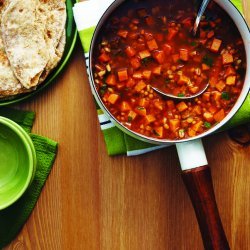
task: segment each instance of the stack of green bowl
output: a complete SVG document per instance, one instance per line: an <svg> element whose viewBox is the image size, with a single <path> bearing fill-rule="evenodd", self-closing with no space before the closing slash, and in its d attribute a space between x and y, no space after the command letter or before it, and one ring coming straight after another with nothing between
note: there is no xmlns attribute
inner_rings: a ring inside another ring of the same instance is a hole
<svg viewBox="0 0 250 250"><path fill-rule="evenodd" d="M31 183L34 177L36 169L36 164L37 162L35 149L32 141L28 133L25 132L24 129L14 122L4 117L0 117L0 211L8 207L19 199L25 192Z"/></svg>

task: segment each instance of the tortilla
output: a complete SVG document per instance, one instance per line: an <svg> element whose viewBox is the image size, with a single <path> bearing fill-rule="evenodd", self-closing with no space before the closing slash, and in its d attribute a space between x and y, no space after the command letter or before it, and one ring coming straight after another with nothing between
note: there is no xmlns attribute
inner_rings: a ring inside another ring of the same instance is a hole
<svg viewBox="0 0 250 250"><path fill-rule="evenodd" d="M41 5L44 11L44 15L47 17L47 21L45 29L46 29L46 35L45 39L47 43L48 47L49 56L49 60L43 73L39 81L40 82L44 81L44 80L50 72L50 71L56 67L61 59L63 54L66 41L65 25L66 21L66 8L65 1L61 0L60 1L56 0L40 0Z"/></svg>
<svg viewBox="0 0 250 250"><path fill-rule="evenodd" d="M4 46L2 38L2 32L0 28L0 98L15 95L21 93L27 92L27 90L23 88L21 84L15 76L13 72L9 61L7 56L5 52ZM0 4L0 24L1 22L1 14L4 7L1 1Z"/></svg>
<svg viewBox="0 0 250 250"><path fill-rule="evenodd" d="M39 4L38 0L11 0L8 6L3 10L1 26L2 26L2 36L6 53L11 65L14 74L24 87L28 89L37 85L40 77L47 64L49 59L49 55L46 42L44 37L45 31L46 20L40 8L37 8Z"/></svg>

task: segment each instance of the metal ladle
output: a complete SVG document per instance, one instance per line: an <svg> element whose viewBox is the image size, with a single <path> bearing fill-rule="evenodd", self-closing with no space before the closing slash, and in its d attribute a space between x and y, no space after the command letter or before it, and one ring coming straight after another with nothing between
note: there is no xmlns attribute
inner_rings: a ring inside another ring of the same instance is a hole
<svg viewBox="0 0 250 250"><path fill-rule="evenodd" d="M170 97L171 98L183 100L190 99L197 97L206 91L206 90L209 86L209 82L206 86L197 93L193 95L185 96L177 96L167 93L166 93L155 87L151 86L152 89L156 92L166 97ZM192 32L193 36L197 36L196 35L201 18L203 15L210 0L203 0L197 15Z"/></svg>

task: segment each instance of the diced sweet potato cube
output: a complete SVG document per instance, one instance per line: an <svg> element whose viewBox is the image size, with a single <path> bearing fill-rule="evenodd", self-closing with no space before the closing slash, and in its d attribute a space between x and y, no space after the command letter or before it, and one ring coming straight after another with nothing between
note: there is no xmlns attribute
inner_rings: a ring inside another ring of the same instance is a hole
<svg viewBox="0 0 250 250"><path fill-rule="evenodd" d="M131 58L130 62L131 66L135 69L137 69L141 67L141 63L139 58L135 57Z"/></svg>
<svg viewBox="0 0 250 250"><path fill-rule="evenodd" d="M105 62L111 61L110 60L110 56L106 53L105 52L101 54L98 59L100 60L98 61Z"/></svg>
<svg viewBox="0 0 250 250"><path fill-rule="evenodd" d="M164 106L163 102L161 101L155 101L154 104L155 107L160 110L163 110Z"/></svg>
<svg viewBox="0 0 250 250"><path fill-rule="evenodd" d="M142 50L144 51L140 51L139 54L140 58L143 59L151 56L151 53L147 50Z"/></svg>
<svg viewBox="0 0 250 250"><path fill-rule="evenodd" d="M154 116L150 114L151 115L146 115L145 118L145 120L147 124L154 122L156 120L155 116Z"/></svg>
<svg viewBox="0 0 250 250"><path fill-rule="evenodd" d="M213 114L212 114L209 112L204 112L203 115L204 119L208 122L212 122L214 119Z"/></svg>
<svg viewBox="0 0 250 250"><path fill-rule="evenodd" d="M218 52L222 43L222 41L218 39L214 38L212 43L210 49L212 52Z"/></svg>
<svg viewBox="0 0 250 250"><path fill-rule="evenodd" d="M143 78L148 79L150 79L152 73L151 70L143 70L142 72Z"/></svg>
<svg viewBox="0 0 250 250"><path fill-rule="evenodd" d="M202 111L201 106L197 105L193 108L193 112L197 114L197 115L201 115Z"/></svg>
<svg viewBox="0 0 250 250"><path fill-rule="evenodd" d="M199 91L199 87L198 86L194 86L192 87L188 87L189 91L193 94L197 93Z"/></svg>
<svg viewBox="0 0 250 250"><path fill-rule="evenodd" d="M106 82L107 84L112 86L116 85L116 76L113 74L112 74L108 75L108 77L106 78Z"/></svg>
<svg viewBox="0 0 250 250"><path fill-rule="evenodd" d="M139 92L145 88L146 86L145 82L142 80L140 80L136 85L134 89L135 89L136 92Z"/></svg>
<svg viewBox="0 0 250 250"><path fill-rule="evenodd" d="M224 119L225 115L224 109L221 109L221 110L214 114L214 120L218 122L222 121Z"/></svg>
<svg viewBox="0 0 250 250"><path fill-rule="evenodd" d="M149 106L149 100L145 98L141 98L139 101L139 106L144 107L145 107L145 108Z"/></svg>
<svg viewBox="0 0 250 250"><path fill-rule="evenodd" d="M120 82L128 80L128 73L126 67L125 69L121 69L117 71L117 73L119 81L122 81Z"/></svg>
<svg viewBox="0 0 250 250"><path fill-rule="evenodd" d="M122 101L121 106L121 111L123 112L131 110L131 107L128 102L124 101Z"/></svg>
<svg viewBox="0 0 250 250"><path fill-rule="evenodd" d="M181 112L182 112L186 110L187 108L188 110L188 107L185 102L181 101L183 102L178 103L176 106L180 113Z"/></svg>
<svg viewBox="0 0 250 250"><path fill-rule="evenodd" d="M162 50L158 50L153 53L153 57L156 59L159 64L163 64L165 60L165 55L163 51Z"/></svg>
<svg viewBox="0 0 250 250"><path fill-rule="evenodd" d="M158 47L157 43L155 39L153 39L148 41L147 40L147 45L150 51L152 51L158 49Z"/></svg>
<svg viewBox="0 0 250 250"><path fill-rule="evenodd" d="M202 126L203 125L203 121L199 121L197 122L191 126L191 129L195 131L196 132L198 132Z"/></svg>
<svg viewBox="0 0 250 250"><path fill-rule="evenodd" d="M126 50L125 48L125 53L126 53L128 57L132 57L136 54L136 50L132 47L131 46L127 46Z"/></svg>
<svg viewBox="0 0 250 250"><path fill-rule="evenodd" d="M136 81L131 77L130 76L127 82L126 81L126 86L129 87L133 87L135 85Z"/></svg>
<svg viewBox="0 0 250 250"><path fill-rule="evenodd" d="M180 85L187 84L190 82L190 78L184 75L180 75L179 79L177 83Z"/></svg>
<svg viewBox="0 0 250 250"><path fill-rule="evenodd" d="M137 108L136 106L135 112L140 115L142 116L146 116L147 111L146 108L138 106Z"/></svg>
<svg viewBox="0 0 250 250"><path fill-rule="evenodd" d="M119 99L119 95L117 94L110 94L107 100L108 100L108 102L112 103L110 104L115 104L118 99Z"/></svg>
<svg viewBox="0 0 250 250"><path fill-rule="evenodd" d="M216 84L218 80L217 77L213 76L211 76L209 80L210 85L213 87L215 87Z"/></svg>
<svg viewBox="0 0 250 250"><path fill-rule="evenodd" d="M179 50L180 58L181 60L186 62L187 60L188 62L189 57L189 53L187 49L181 49Z"/></svg>
<svg viewBox="0 0 250 250"><path fill-rule="evenodd" d="M229 53L225 53L223 54L222 55L222 61L223 65L224 65L228 64L233 63L233 55Z"/></svg>
<svg viewBox="0 0 250 250"><path fill-rule="evenodd" d="M128 34L128 31L126 30L119 30L117 34L117 35L121 37L126 38Z"/></svg>
<svg viewBox="0 0 250 250"><path fill-rule="evenodd" d="M172 48L172 46L168 44L163 44L163 46L162 47L165 54L166 56L167 54L167 56L171 54Z"/></svg>
<svg viewBox="0 0 250 250"><path fill-rule="evenodd" d="M236 76L228 76L226 79L226 84L229 85L235 85L236 81Z"/></svg>
<svg viewBox="0 0 250 250"><path fill-rule="evenodd" d="M221 79L215 86L217 90L219 90L221 93L223 91L226 86L226 85Z"/></svg>
<svg viewBox="0 0 250 250"><path fill-rule="evenodd" d="M133 78L136 79L142 79L143 76L141 71L137 71L133 73Z"/></svg>
<svg viewBox="0 0 250 250"><path fill-rule="evenodd" d="M212 94L213 98L215 101L219 101L221 97L221 93L218 91L214 91Z"/></svg>
<svg viewBox="0 0 250 250"><path fill-rule="evenodd" d="M163 136L163 127L161 126L162 127L158 127L154 128L154 133L158 138L162 138Z"/></svg>
<svg viewBox="0 0 250 250"><path fill-rule="evenodd" d="M194 129L188 128L187 132L189 137L193 137L196 136L196 131L192 130Z"/></svg>
<svg viewBox="0 0 250 250"><path fill-rule="evenodd" d="M168 109L172 110L175 109L175 105L173 100L167 100L166 102Z"/></svg>
<svg viewBox="0 0 250 250"><path fill-rule="evenodd" d="M172 59L174 63L177 63L180 58L179 54L174 54L173 56L172 54Z"/></svg>
<svg viewBox="0 0 250 250"><path fill-rule="evenodd" d="M203 63L202 66L202 70L205 71L209 70L210 68L208 65Z"/></svg>
<svg viewBox="0 0 250 250"><path fill-rule="evenodd" d="M167 40L170 41L177 35L178 32L179 31L174 28L170 28L168 29Z"/></svg>
<svg viewBox="0 0 250 250"><path fill-rule="evenodd" d="M210 101L210 94L211 96L210 92L204 92L202 95L202 100L208 102Z"/></svg>
<svg viewBox="0 0 250 250"><path fill-rule="evenodd" d="M172 132L176 132L180 127L180 120L178 119L169 119L169 127Z"/></svg>
<svg viewBox="0 0 250 250"><path fill-rule="evenodd" d="M207 35L208 40L209 39L213 37L214 35L214 31L212 30L208 32Z"/></svg>
<svg viewBox="0 0 250 250"><path fill-rule="evenodd" d="M214 106L210 106L208 110L209 110L209 112L213 114L217 112L218 109Z"/></svg>
<svg viewBox="0 0 250 250"><path fill-rule="evenodd" d="M152 73L155 75L161 75L161 71L162 67L160 64L159 66L155 67L152 69Z"/></svg>
<svg viewBox="0 0 250 250"><path fill-rule="evenodd" d="M129 111L128 117L128 121L131 121L135 119L137 115L132 109L131 111Z"/></svg>
<svg viewBox="0 0 250 250"><path fill-rule="evenodd" d="M230 66L228 67L227 68L225 73L225 77L227 77L233 75L233 76L236 75L236 72L234 68Z"/></svg>

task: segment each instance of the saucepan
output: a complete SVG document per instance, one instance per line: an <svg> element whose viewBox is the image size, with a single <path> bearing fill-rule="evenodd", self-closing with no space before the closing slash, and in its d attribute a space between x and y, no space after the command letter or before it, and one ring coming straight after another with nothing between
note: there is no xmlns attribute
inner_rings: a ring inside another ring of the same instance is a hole
<svg viewBox="0 0 250 250"><path fill-rule="evenodd" d="M205 249L229 249L229 245L225 234L216 204L211 175L210 171L201 139L216 131L229 121L241 106L249 92L250 84L250 36L249 29L242 15L230 1L224 0L214 0L215 4L219 6L228 14L232 22L236 26L243 41L243 47L245 51L246 68L245 77L242 81L242 87L237 99L231 109L219 122L214 124L210 129L206 130L199 134L195 134L191 137L165 139L154 136L149 136L134 130L124 124L105 103L97 86L95 57L100 41L99 37L102 32L107 21L126 1L122 0L115 0L102 16L95 30L91 44L89 66L90 71L91 87L96 100L101 108L114 124L124 132L133 137L146 142L163 145L175 142L182 170L182 177L193 204L200 229ZM226 88L226 85L235 84L235 79L230 78L226 84L221 83L215 88ZM112 71L109 64L105 69L98 72L102 76L107 71ZM120 75L121 80L127 80L129 72ZM125 27L125 32L121 31L120 36L126 39L126 24ZM143 1L134 1L136 5L143 6ZM204 70L209 69L209 62L205 62ZM110 60L104 56L102 59L104 62ZM110 99L110 103L114 103L117 99ZM155 43L150 44L152 50L154 49ZM115 84L109 78L109 85ZM225 58L226 63L230 62L230 58ZM126 111L128 107L124 104L124 110ZM148 19L149 26L153 21ZM128 24L128 28L134 29L133 27ZM185 20L186 25L190 20ZM132 55L133 57L134 51L130 51ZM162 37L158 36L160 42ZM107 54L110 52L107 47ZM221 51L222 58L224 52ZM180 59L185 61L185 57ZM136 25L137 20L133 21ZM172 5L174 1L170 1ZM117 94L116 98L120 98ZM146 73L145 77L148 77Z"/></svg>

